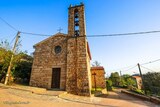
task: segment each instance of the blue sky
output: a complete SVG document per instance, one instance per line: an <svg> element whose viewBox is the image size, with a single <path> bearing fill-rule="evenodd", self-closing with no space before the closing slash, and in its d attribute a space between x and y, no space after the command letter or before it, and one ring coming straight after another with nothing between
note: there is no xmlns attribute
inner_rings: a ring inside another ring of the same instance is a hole
<svg viewBox="0 0 160 107"><path fill-rule="evenodd" d="M119 33L136 32L143 31L160 30L160 0L0 0L0 16L17 29L21 31L37 33L44 34L50 34L52 35L58 32L57 30L60 26L63 30L62 33L67 33L68 21L68 8L70 4L74 5L83 2L85 6L86 25L87 35L93 35L110 34ZM96 60L100 62L102 66L104 66L107 73L105 74L109 74L115 69L135 65L138 63L148 62L153 60L160 59L160 48L159 50L160 42L160 32L155 34L148 34L132 36L114 37L106 37L88 38L89 43L92 56L92 61ZM22 47L21 48L22 50L26 50L30 53L34 52L33 45L46 38L34 35L21 34ZM0 39L6 39L10 42L16 34L17 32L10 28L4 23L0 19ZM160 62L155 62L157 63L147 65L145 66L151 69L156 71L160 71ZM137 68L127 71L122 69L122 73L129 73L138 72ZM141 71L147 72L145 69ZM119 69L117 70L119 73Z"/></svg>

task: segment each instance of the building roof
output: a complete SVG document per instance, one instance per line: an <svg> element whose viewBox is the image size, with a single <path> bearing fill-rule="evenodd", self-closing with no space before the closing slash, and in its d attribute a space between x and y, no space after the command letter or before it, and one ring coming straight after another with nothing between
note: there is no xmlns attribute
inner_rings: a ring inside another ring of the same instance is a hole
<svg viewBox="0 0 160 107"><path fill-rule="evenodd" d="M38 45L42 44L48 40L52 38L58 37L62 36L60 37L67 37L67 34L62 33L58 33L56 34L51 36L41 41L33 46L34 47L38 46ZM89 56L90 60L92 59L89 46L89 43L87 41L87 52Z"/></svg>
<svg viewBox="0 0 160 107"><path fill-rule="evenodd" d="M97 66L95 67L91 67L91 70L104 70L103 66Z"/></svg>
<svg viewBox="0 0 160 107"><path fill-rule="evenodd" d="M34 45L34 47L45 42L46 41L52 38L54 38L58 36L62 36L66 37L67 34L61 33L56 33L56 34L51 36L46 39L45 39Z"/></svg>
<svg viewBox="0 0 160 107"><path fill-rule="evenodd" d="M141 78L141 76L131 76L136 79L137 78Z"/></svg>

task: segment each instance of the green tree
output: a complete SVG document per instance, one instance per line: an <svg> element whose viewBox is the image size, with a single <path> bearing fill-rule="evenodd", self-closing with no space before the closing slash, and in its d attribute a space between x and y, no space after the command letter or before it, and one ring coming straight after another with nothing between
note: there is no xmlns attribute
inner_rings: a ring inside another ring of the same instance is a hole
<svg viewBox="0 0 160 107"><path fill-rule="evenodd" d="M120 86L120 87L127 88L127 83L123 77L121 77Z"/></svg>
<svg viewBox="0 0 160 107"><path fill-rule="evenodd" d="M135 86L136 82L130 77L131 78L128 78L126 82L129 89L130 87L130 89Z"/></svg>
<svg viewBox="0 0 160 107"><path fill-rule="evenodd" d="M6 74L6 72L8 68L11 57L12 52L10 50L6 50L6 49L0 47L0 82L3 78L3 81Z"/></svg>
<svg viewBox="0 0 160 107"><path fill-rule="evenodd" d="M16 81L21 80L23 83L23 81L28 82L30 77L31 70L33 59L34 58L28 55L26 54L28 53L17 51L18 53L15 54L14 57L11 69L11 74L14 80ZM4 82L4 77L5 79L6 73L8 68L12 53L9 47L9 43L6 41L2 42L1 40L0 45L0 82Z"/></svg>
<svg viewBox="0 0 160 107"><path fill-rule="evenodd" d="M145 74L144 73L143 78L144 86L147 92L151 94L153 94L160 95L160 72L149 72Z"/></svg>
<svg viewBox="0 0 160 107"><path fill-rule="evenodd" d="M112 82L109 78L107 81L106 79L106 87L108 91L112 91Z"/></svg>
<svg viewBox="0 0 160 107"><path fill-rule="evenodd" d="M125 74L121 77L121 84L120 82L121 86L122 87L127 88L127 79L131 77L129 76L131 75Z"/></svg>
<svg viewBox="0 0 160 107"><path fill-rule="evenodd" d="M126 74L124 74L121 78L120 86L125 88L129 87L127 88L133 88L131 87L135 86L136 82L134 81L130 75Z"/></svg>
<svg viewBox="0 0 160 107"><path fill-rule="evenodd" d="M0 43L0 48L3 49L7 50L11 50L11 47L8 41L6 40L3 41L2 39Z"/></svg>
<svg viewBox="0 0 160 107"><path fill-rule="evenodd" d="M125 74L121 77L125 80L123 81L127 81L127 79L131 77L129 74Z"/></svg>
<svg viewBox="0 0 160 107"><path fill-rule="evenodd" d="M120 77L118 72L113 72L115 73L111 73L110 79L112 82L113 86L119 86L120 84Z"/></svg>
<svg viewBox="0 0 160 107"><path fill-rule="evenodd" d="M25 82L29 83L30 76L31 70L33 59L32 57L26 54L21 52L22 53L20 53L17 55L16 55L13 63L14 65L12 72L13 78L14 76L14 81L19 82Z"/></svg>

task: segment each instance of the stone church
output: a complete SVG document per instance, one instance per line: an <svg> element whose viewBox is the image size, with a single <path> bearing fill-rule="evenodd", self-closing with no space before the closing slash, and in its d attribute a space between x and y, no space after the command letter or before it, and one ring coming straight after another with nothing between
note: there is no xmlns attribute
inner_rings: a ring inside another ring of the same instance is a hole
<svg viewBox="0 0 160 107"><path fill-rule="evenodd" d="M86 32L85 19L84 8L84 4L79 4L81 5L71 6L68 9L68 34L58 33L34 45L35 50L34 55L34 59L33 63L32 68L30 83L31 86L42 87L49 89L55 88L58 89L65 90L69 93L78 95L89 96L91 95L91 91L90 91L92 86L91 83L91 79L90 64L91 56L88 41L87 43Z"/></svg>

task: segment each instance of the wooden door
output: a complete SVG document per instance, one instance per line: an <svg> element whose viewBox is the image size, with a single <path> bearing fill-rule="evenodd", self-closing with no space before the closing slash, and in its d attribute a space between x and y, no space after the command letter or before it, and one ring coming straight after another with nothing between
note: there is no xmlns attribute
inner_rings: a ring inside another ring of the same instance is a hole
<svg viewBox="0 0 160 107"><path fill-rule="evenodd" d="M59 68L53 68L52 71L52 83L51 88L60 88L60 73L61 69Z"/></svg>

